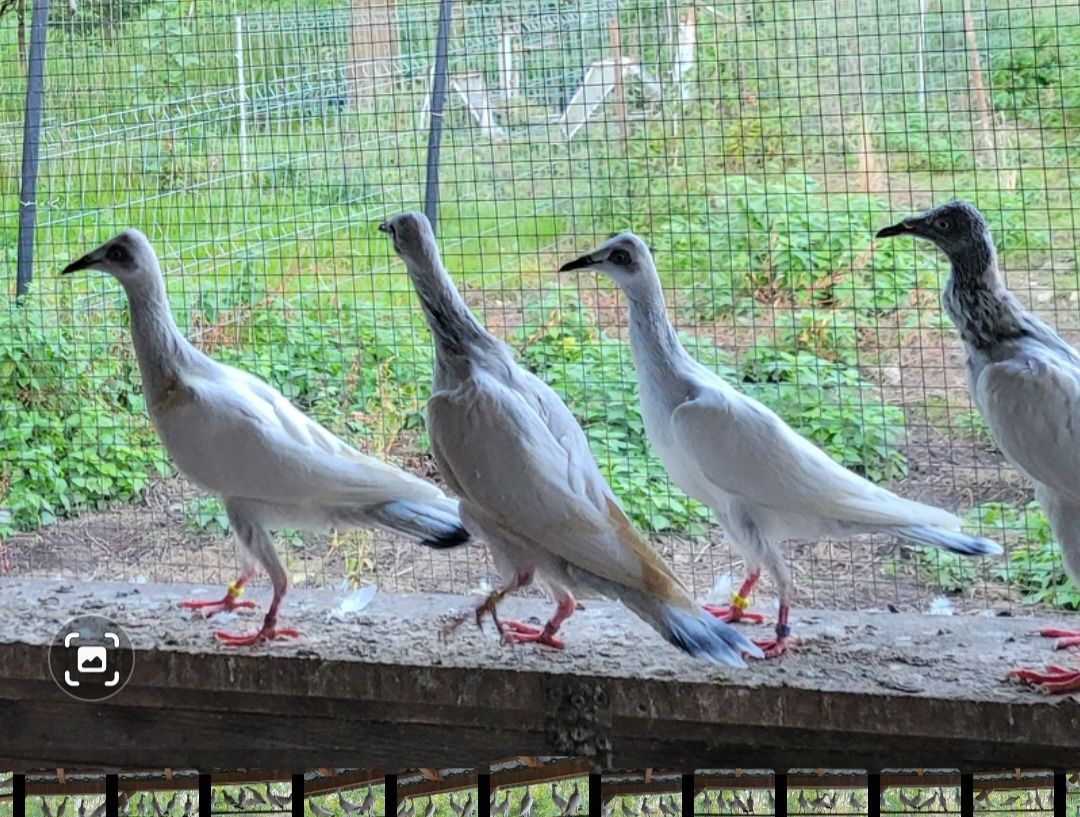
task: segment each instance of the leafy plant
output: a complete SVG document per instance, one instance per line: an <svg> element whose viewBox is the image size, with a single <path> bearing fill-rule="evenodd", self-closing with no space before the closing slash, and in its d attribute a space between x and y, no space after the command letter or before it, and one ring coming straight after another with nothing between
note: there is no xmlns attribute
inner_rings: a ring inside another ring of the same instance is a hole
<svg viewBox="0 0 1080 817"><path fill-rule="evenodd" d="M62 329L39 301L27 298L20 307L9 301L0 311L0 493L0 506L8 511L0 525L0 536L19 530L46 525L87 508L101 508L111 502L133 500L147 487L151 475L168 473L167 459L146 421L127 414L126 407L141 412L142 399L130 362L110 354L111 338L102 327L77 330L73 321ZM102 355L92 363L85 347L72 336L76 331L88 331L90 348L97 347Z"/></svg>

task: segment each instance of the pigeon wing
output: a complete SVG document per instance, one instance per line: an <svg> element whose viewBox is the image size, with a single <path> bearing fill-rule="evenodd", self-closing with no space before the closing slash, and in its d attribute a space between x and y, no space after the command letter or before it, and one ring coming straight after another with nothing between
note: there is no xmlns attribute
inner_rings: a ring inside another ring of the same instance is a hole
<svg viewBox="0 0 1080 817"><path fill-rule="evenodd" d="M896 496L841 466L824 452L790 428L779 416L755 401L734 394L730 396L703 389L695 398L682 404L672 413L671 426L676 443L685 462L722 491L777 510L859 524L888 526L926 524L949 528L959 528L959 521L953 514Z"/></svg>

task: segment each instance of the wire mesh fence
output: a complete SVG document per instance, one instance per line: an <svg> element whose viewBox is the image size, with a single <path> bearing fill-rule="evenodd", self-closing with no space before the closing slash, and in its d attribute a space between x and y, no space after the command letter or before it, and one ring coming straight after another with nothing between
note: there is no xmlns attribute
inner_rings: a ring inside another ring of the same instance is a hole
<svg viewBox="0 0 1080 817"><path fill-rule="evenodd" d="M438 4L424 0L310 0L165 3L158 0L71 0L49 8L31 294L0 311L0 568L14 574L211 583L232 579L237 566L222 507L176 474L146 419L121 289L107 276L56 277L63 265L128 225L144 230L159 251L177 323L203 351L267 379L318 420L360 447L436 480L421 417L431 375L431 345L403 271L375 226L389 213L422 206L430 165L438 166L438 232L447 265L484 323L568 401L616 493L699 595L726 596L727 578L743 571L706 511L672 487L645 439L625 333L624 300L594 276L555 273L559 263L616 230L634 229L652 245L676 324L699 359L769 406L843 464L909 497L944 506L1010 547L1002 562L963 562L878 539L795 543L788 550L802 602L821 607L1002 610L1023 602L1070 607L1079 602L1028 486L995 450L964 385L961 350L937 303L946 265L932 250L905 242L874 244L875 230L918 208L959 195L973 200L991 220L1009 284L1023 301L1074 341L1080 324L1076 253L1076 129L1080 121L1080 7L1065 0L1034 0L1020 8L1003 0L765 0L707 3L672 0L513 0L453 3L443 111L432 117ZM387 589L466 591L491 571L482 548L438 554L374 533L317 535L285 531L278 538L295 583L328 586L374 582ZM9 201L17 201L22 163L27 7L0 18L0 161ZM20 227L13 208L2 224L11 261ZM432 124L442 126L437 164L427 148Z"/></svg>

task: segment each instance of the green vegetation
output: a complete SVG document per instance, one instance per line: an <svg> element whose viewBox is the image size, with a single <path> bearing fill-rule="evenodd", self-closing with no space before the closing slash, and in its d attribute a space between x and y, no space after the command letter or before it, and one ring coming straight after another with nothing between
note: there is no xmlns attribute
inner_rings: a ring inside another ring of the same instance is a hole
<svg viewBox="0 0 1080 817"><path fill-rule="evenodd" d="M1068 175L1080 162L1074 135L1080 123L1080 7L1059 5L1011 9L999 3L973 4L993 129L989 145L980 136L977 106L957 91L971 84L961 3L950 0L925 13L925 69L919 86L914 0L879 0L856 15L809 0L721 3L697 10L697 52L685 93L670 82L674 41L663 5L642 0L617 3L623 47L666 87L659 101L627 82L625 132L599 115L568 143L551 123L609 37L603 1L515 0L517 15L537 23L523 35L520 102L498 104L507 139L483 137L455 96L449 99L442 158L440 235L449 267L528 365L561 394L581 421L602 467L635 520L650 531L700 532L710 516L672 488L645 443L627 349L601 314L610 289L554 276L555 256L623 228L648 237L689 347L730 382L761 400L850 468L886 484L908 472L903 446L910 417L934 409L932 396L915 406L875 383L873 371L886 355L946 325L935 303L944 265L933 249L906 241L872 243L874 230L926 199L972 198L991 219L1007 271L1030 283L1051 268L1054 286L1076 290L1075 217L1080 198ZM368 98L349 83L351 12L343 0L308 0L284 12L267 0L190 5L159 0L89 1L52 10L34 294L19 307L8 300L0 312L0 537L139 497L151 477L171 469L144 416L119 289L97 275L58 282L53 271L120 227L136 221L161 250L178 321L213 355L265 377L336 432L381 455L399 459L426 449L422 411L430 379L431 351L407 281L374 226L385 213L419 204L427 135L419 125L434 25L420 0L398 3L399 56L392 86ZM982 505L969 520L986 534L1001 530L1017 547L992 578L1012 584L1028 600L1078 605L1035 514ZM23 78L11 13L0 20L0 181L12 202L17 194ZM498 79L495 26L507 4L476 0L461 6L451 68ZM950 590L971 588L970 566L921 553L899 567ZM942 413L933 419L933 435L989 445L981 420ZM192 529L222 534L225 523L216 502L199 499L184 509ZM12 262L16 237L14 207L0 221L0 246ZM243 127L236 61L237 17L245 50ZM822 17L809 37L804 23Z"/></svg>

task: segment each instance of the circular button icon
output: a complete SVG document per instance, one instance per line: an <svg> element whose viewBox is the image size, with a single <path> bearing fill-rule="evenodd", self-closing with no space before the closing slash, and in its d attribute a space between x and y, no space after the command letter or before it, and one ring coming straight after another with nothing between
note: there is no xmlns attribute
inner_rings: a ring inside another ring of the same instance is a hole
<svg viewBox="0 0 1080 817"><path fill-rule="evenodd" d="M51 674L61 690L76 699L93 702L108 699L120 691L130 678L134 663L134 651L127 633L115 622L103 616L87 615L73 619L58 631L50 646L49 661Z"/></svg>

